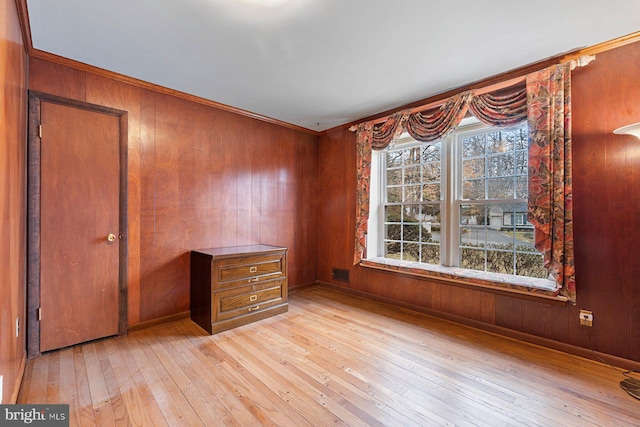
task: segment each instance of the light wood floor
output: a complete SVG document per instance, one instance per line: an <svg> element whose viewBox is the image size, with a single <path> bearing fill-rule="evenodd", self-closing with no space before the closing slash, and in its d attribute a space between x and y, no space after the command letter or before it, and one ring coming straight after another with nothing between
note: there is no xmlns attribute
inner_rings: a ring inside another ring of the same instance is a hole
<svg viewBox="0 0 640 427"><path fill-rule="evenodd" d="M70 403L71 425L144 425L194 426L198 425L277 426L435 426L439 425L482 426L520 425L527 426L640 426L640 402L627 395L618 385L623 376L608 366L547 349L504 338L423 315L338 293L320 286L292 293L288 313L209 337L189 319L116 338L106 339L49 353L28 362L18 403Z"/></svg>

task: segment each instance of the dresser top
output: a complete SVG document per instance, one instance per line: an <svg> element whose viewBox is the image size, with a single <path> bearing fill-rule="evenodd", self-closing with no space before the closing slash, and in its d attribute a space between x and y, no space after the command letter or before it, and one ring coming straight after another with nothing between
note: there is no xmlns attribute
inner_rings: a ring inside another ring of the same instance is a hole
<svg viewBox="0 0 640 427"><path fill-rule="evenodd" d="M270 252L285 251L288 249L283 247L269 245L257 244L256 245L234 246L230 247L212 248L193 250L192 252L203 254L215 257L230 255L249 254Z"/></svg>

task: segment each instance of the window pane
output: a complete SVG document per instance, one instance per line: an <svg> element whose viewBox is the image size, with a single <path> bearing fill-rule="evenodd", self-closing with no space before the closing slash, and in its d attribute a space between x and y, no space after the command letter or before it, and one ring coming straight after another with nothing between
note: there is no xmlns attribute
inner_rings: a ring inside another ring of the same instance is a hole
<svg viewBox="0 0 640 427"><path fill-rule="evenodd" d="M420 259L420 245L416 243L403 243L402 246L403 248L402 259L408 261L418 262Z"/></svg>
<svg viewBox="0 0 640 427"><path fill-rule="evenodd" d="M440 200L441 193L440 192L440 183L436 184L426 184L422 186L423 197L423 201L435 201Z"/></svg>
<svg viewBox="0 0 640 427"><path fill-rule="evenodd" d="M403 236L402 240L404 241L413 242L419 242L420 240L420 225L410 225L404 224L403 227Z"/></svg>
<svg viewBox="0 0 640 427"><path fill-rule="evenodd" d="M487 259L487 267L486 271L507 274L514 274L514 255L512 252L494 251L487 251L486 255Z"/></svg>
<svg viewBox="0 0 640 427"><path fill-rule="evenodd" d="M475 159L464 160L463 165L463 179L481 178L485 177L485 158L479 158Z"/></svg>
<svg viewBox="0 0 640 427"><path fill-rule="evenodd" d="M424 263L435 264L440 264L440 247L436 245L422 245L421 259L420 261Z"/></svg>
<svg viewBox="0 0 640 427"><path fill-rule="evenodd" d="M516 273L517 275L541 278L548 278L548 272L544 267L542 254L538 253L516 253Z"/></svg>
<svg viewBox="0 0 640 427"><path fill-rule="evenodd" d="M486 229L483 227L462 227L460 234L460 246L469 247L483 248L485 245L486 233Z"/></svg>
<svg viewBox="0 0 640 427"><path fill-rule="evenodd" d="M420 163L421 155L421 148L419 147L413 147L403 151L403 157L405 166L411 165L418 164Z"/></svg>
<svg viewBox="0 0 640 427"><path fill-rule="evenodd" d="M393 203L402 202L402 187L387 187L387 200L389 203Z"/></svg>
<svg viewBox="0 0 640 427"><path fill-rule="evenodd" d="M387 185L401 185L402 183L402 169L388 169L387 172Z"/></svg>
<svg viewBox="0 0 640 427"><path fill-rule="evenodd" d="M440 159L440 155L441 143L437 142L438 143L430 143L429 145L422 147L422 159L423 163L430 162L439 162L441 158Z"/></svg>
<svg viewBox="0 0 640 427"><path fill-rule="evenodd" d="M404 186L404 201L407 202L417 202L421 200L421 185L412 185L408 186Z"/></svg>
<svg viewBox="0 0 640 427"><path fill-rule="evenodd" d="M482 250L478 250L462 248L461 251L461 261L460 266L463 268L485 271L485 252Z"/></svg>
<svg viewBox="0 0 640 427"><path fill-rule="evenodd" d="M440 224L423 223L422 236L422 242L440 243L440 232L441 228Z"/></svg>
<svg viewBox="0 0 640 427"><path fill-rule="evenodd" d="M422 169L423 173L423 182L440 182L441 176L441 170L440 163L428 163L423 165Z"/></svg>
<svg viewBox="0 0 640 427"><path fill-rule="evenodd" d="M420 166L417 166L413 167L409 167L405 168L404 177L404 183L407 184L416 184L421 182L421 170Z"/></svg>
<svg viewBox="0 0 640 427"><path fill-rule="evenodd" d="M386 250L385 257L390 258L397 259L401 259L401 243L397 242L386 242Z"/></svg>
<svg viewBox="0 0 640 427"><path fill-rule="evenodd" d="M385 238L388 240L401 240L401 233L402 229L400 224L389 224L385 225L386 232L385 233Z"/></svg>
<svg viewBox="0 0 640 427"><path fill-rule="evenodd" d="M387 152L387 168L400 167L402 166L402 163L403 151L399 150L397 151L393 151Z"/></svg>
<svg viewBox="0 0 640 427"><path fill-rule="evenodd" d="M514 198L514 194L515 190L514 185L514 177L508 177L506 178L496 178L487 180L488 188L488 193L487 195L489 199L501 199Z"/></svg>
<svg viewBox="0 0 640 427"><path fill-rule="evenodd" d="M514 176L514 159L513 154L504 154L502 155L491 156L487 157L487 170L488 176L493 177Z"/></svg>
<svg viewBox="0 0 640 427"><path fill-rule="evenodd" d="M525 199L528 198L528 177L526 176L520 176L516 177L516 198L521 198Z"/></svg>
<svg viewBox="0 0 640 427"><path fill-rule="evenodd" d="M418 223L420 220L420 205L405 205L404 208L404 212L403 221L406 222Z"/></svg>
<svg viewBox="0 0 640 427"><path fill-rule="evenodd" d="M423 204L422 207L421 218L424 223L441 223L440 212L440 204Z"/></svg>
<svg viewBox="0 0 640 427"><path fill-rule="evenodd" d="M478 180L465 180L463 183L463 199L475 200L486 199L485 190L485 179L480 179Z"/></svg>
<svg viewBox="0 0 640 427"><path fill-rule="evenodd" d="M514 239L512 234L508 235L503 232L508 229L512 219L513 207L511 204L491 204L487 205L488 219L488 224L489 226L486 231L487 245L492 248L509 249L513 249L513 245Z"/></svg>
<svg viewBox="0 0 640 427"><path fill-rule="evenodd" d="M487 216L486 213L486 206L481 204L461 204L460 219L461 225L485 225Z"/></svg>
<svg viewBox="0 0 640 427"><path fill-rule="evenodd" d="M385 209L385 221L388 222L400 222L401 220L401 206L386 206Z"/></svg>
<svg viewBox="0 0 640 427"><path fill-rule="evenodd" d="M477 156L484 156L485 152L486 138L484 134L480 135L474 136L468 138L464 138L462 142L463 150L463 157L465 158Z"/></svg>
<svg viewBox="0 0 640 427"><path fill-rule="evenodd" d="M516 167L515 171L516 175L527 175L528 173L528 152L526 151L517 151L516 154Z"/></svg>
<svg viewBox="0 0 640 427"><path fill-rule="evenodd" d="M516 150L528 150L528 127L525 122L524 127L517 129L517 131L515 141L515 146Z"/></svg>
<svg viewBox="0 0 640 427"><path fill-rule="evenodd" d="M513 134L510 135L509 132L501 131L491 132L487 134L487 152L488 154L509 152L514 150L514 142Z"/></svg>

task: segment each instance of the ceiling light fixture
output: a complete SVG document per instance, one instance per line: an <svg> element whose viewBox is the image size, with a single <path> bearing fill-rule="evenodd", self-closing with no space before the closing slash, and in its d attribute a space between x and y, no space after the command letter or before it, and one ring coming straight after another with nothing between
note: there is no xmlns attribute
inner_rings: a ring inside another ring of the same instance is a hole
<svg viewBox="0 0 640 427"><path fill-rule="evenodd" d="M640 122L636 123L635 123L615 129L612 133L620 135L624 135L626 134L635 136L636 138L640 138Z"/></svg>

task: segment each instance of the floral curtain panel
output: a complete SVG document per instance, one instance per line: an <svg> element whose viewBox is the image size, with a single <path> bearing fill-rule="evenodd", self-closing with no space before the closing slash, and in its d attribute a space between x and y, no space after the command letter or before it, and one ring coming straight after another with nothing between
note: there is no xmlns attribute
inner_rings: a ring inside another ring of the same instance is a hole
<svg viewBox="0 0 640 427"><path fill-rule="evenodd" d="M368 229L370 187L372 144L374 133L372 122L358 124L356 134L357 181L356 198L356 229L355 244L354 265L359 263L362 259L366 257L366 237Z"/></svg>
<svg viewBox="0 0 640 427"><path fill-rule="evenodd" d="M528 214L529 220L535 226L535 247L543 254L545 265L550 270L550 278L556 282L559 292L575 304L576 298L573 233L572 192L571 115L571 63L564 63L528 75L526 80L528 99L529 149L529 201Z"/></svg>
<svg viewBox="0 0 640 427"><path fill-rule="evenodd" d="M368 228L371 163L372 149L381 150L395 143L405 129L418 141L431 141L440 139L456 128L468 110L483 123L495 126L510 126L527 119L529 127L529 217L535 228L536 247L543 255L545 264L549 269L551 279L557 283L557 292L575 303L575 273L573 257L573 238L571 188L571 131L570 108L570 82L571 62L545 69L527 76L525 88L519 87L506 94L487 94L475 95L470 90L448 99L440 108L411 114L408 110L396 113L383 123L374 125L372 121L357 125L357 172L358 176L355 249L354 264L358 264L366 255L366 237Z"/></svg>

